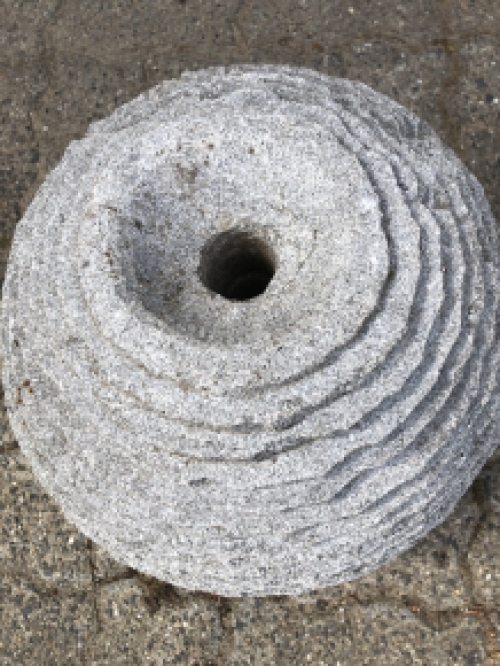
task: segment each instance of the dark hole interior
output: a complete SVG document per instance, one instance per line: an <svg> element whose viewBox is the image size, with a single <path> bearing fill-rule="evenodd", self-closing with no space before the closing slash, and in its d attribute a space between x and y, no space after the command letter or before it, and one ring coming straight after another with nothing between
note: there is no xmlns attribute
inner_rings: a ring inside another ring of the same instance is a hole
<svg viewBox="0 0 500 666"><path fill-rule="evenodd" d="M276 258L270 246L259 238L254 237L250 233L236 230L229 230L213 237L204 246L201 253L201 259L198 271L200 278L205 287L229 300L236 301L245 301L255 298L265 291L276 270Z"/></svg>

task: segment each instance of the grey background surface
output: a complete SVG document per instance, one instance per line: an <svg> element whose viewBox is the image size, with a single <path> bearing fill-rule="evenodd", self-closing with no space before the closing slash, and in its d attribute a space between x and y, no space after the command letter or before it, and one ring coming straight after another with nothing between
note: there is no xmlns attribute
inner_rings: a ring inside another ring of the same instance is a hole
<svg viewBox="0 0 500 666"><path fill-rule="evenodd" d="M407 553L374 573L348 584L297 597L236 599L186 592L124 568L79 533L36 482L9 429L4 412L2 423L0 501L0 664L188 664L192 666L262 664L438 664L500 664L500 457L498 449L451 517ZM498 221L500 211L500 4L487 0L409 1L300 1L156 2L152 0L4 2L0 6L0 275L4 273L15 225L49 172L56 165L70 141L84 136L88 125L164 79L178 76L183 70L240 62L266 62L302 65L337 76L358 79L407 106L427 121L481 181Z"/></svg>

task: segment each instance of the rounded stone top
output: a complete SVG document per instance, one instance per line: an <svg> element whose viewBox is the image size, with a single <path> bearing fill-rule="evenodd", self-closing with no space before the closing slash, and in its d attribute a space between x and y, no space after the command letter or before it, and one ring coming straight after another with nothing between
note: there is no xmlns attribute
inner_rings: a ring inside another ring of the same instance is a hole
<svg viewBox="0 0 500 666"><path fill-rule="evenodd" d="M159 85L91 125L84 139L72 142L17 226L3 288L2 333L4 395L13 431L39 479L78 528L122 562L178 586L230 596L298 594L362 576L405 550L448 516L499 442L499 247L496 223L479 182L426 124L407 109L361 83L332 78L306 69L271 65L242 65L191 72Z"/></svg>

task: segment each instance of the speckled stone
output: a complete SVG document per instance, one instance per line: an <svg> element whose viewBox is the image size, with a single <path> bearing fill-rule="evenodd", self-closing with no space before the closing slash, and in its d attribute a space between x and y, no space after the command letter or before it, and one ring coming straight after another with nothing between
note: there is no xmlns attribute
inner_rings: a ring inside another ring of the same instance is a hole
<svg viewBox="0 0 500 666"><path fill-rule="evenodd" d="M205 599L187 600L179 605L163 604L152 614L144 602L141 589L136 581L128 580L113 583L103 586L99 591L97 607L101 628L90 650L90 663L94 666L108 666L113 663L127 666L131 664L171 664L188 665L215 664L222 636L219 615L215 601L210 601Z"/></svg>
<svg viewBox="0 0 500 666"><path fill-rule="evenodd" d="M0 577L0 663L4 666L12 666L42 664L66 664L70 666L83 663L87 649L93 638L93 600L88 592L76 592L72 595L47 593L43 587L22 578L12 579L1 572Z"/></svg>
<svg viewBox="0 0 500 666"><path fill-rule="evenodd" d="M13 432L39 479L77 527L122 563L181 587L229 596L299 594L360 577L405 551L450 514L499 442L498 340L499 248L495 221L481 185L424 121L366 85L291 67L246 65L190 72L159 85L90 127L85 138L71 143L16 227L3 289L2 341L5 400Z"/></svg>
<svg viewBox="0 0 500 666"><path fill-rule="evenodd" d="M422 622L409 610L392 604L377 604L364 607L354 607L350 612L355 648L348 662L340 662L341 666L352 663L363 664L363 666L378 666L383 663L389 666L426 666L432 664L443 666L482 666L487 664L485 649L479 637L481 632L479 620L471 616L460 617L445 631L436 631ZM373 630L374 625L380 628L381 635Z"/></svg>

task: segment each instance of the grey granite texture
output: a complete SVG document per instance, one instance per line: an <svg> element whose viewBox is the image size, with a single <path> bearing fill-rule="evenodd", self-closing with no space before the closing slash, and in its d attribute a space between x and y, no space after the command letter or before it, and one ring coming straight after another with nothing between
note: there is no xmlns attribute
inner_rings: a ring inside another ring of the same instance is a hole
<svg viewBox="0 0 500 666"><path fill-rule="evenodd" d="M401 554L448 517L496 447L499 439L499 324L500 250L496 223L480 182L426 123L405 107L359 82L331 77L309 69L267 64L222 67L183 73L179 80L167 80L115 110L110 117L91 124L85 138L70 143L61 161L45 180L16 228L2 293L3 385L11 426L37 477L79 529L124 564L180 587L228 596L297 595L361 577Z"/></svg>
<svg viewBox="0 0 500 666"><path fill-rule="evenodd" d="M292 597L258 597L254 600L212 596L191 592L145 576L119 563L75 528L36 479L9 426L0 389L0 451L0 465L9 469L0 482L1 547L15 543L17 556L0 560L7 584L0 590L0 664L9 666L51 664L86 666L139 665L224 666L243 665L288 666L293 663L315 666L421 666L500 666L500 549L496 549L498 505L493 500L500 483L500 447L487 463L448 519L402 555L373 572L350 582ZM335 76L359 80L405 105L428 122L480 180L498 221L500 209L500 3L489 0L233 0L210 2L203 0L38 0L0 0L0 284L3 278L14 228L50 171L57 165L69 143L84 136L91 121L108 117L121 104L182 71L232 63L271 62L304 66ZM157 631L160 638L173 611L184 607L189 602L167 643L144 639ZM217 657L200 658L199 646L207 632L218 645ZM86 543L89 577L71 578ZM33 597L15 591L28 586L37 595L37 613L32 613ZM42 565L50 554L53 574L49 583ZM75 635L76 618L83 619L90 630ZM192 605L202 608L204 623L186 609ZM118 580L126 580L129 594L126 598ZM54 613L58 598L65 612ZM129 599L136 613L126 612ZM215 609L220 622L212 622Z"/></svg>

